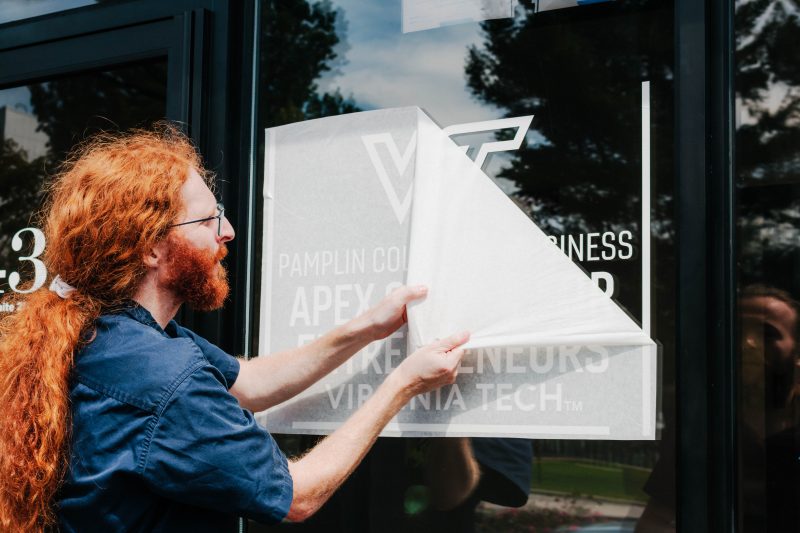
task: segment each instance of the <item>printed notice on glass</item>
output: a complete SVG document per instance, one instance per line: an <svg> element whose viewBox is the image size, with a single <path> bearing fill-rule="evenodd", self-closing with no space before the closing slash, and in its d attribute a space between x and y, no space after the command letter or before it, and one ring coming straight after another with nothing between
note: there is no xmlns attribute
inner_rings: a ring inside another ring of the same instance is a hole
<svg viewBox="0 0 800 533"><path fill-rule="evenodd" d="M512 17L517 0L402 0L402 33L408 33L457 24Z"/></svg>
<svg viewBox="0 0 800 533"><path fill-rule="evenodd" d="M539 12L547 11L565 8L576 7L594 4L611 2L615 0L537 0L536 5L536 11Z"/></svg>
<svg viewBox="0 0 800 533"><path fill-rule="evenodd" d="M491 436L581 439L655 439L656 349L645 328L564 253L552 238L541 231L448 136L465 128L442 129L422 111L414 107L363 112L266 129L263 249L260 342L263 355L303 345L378 303L383 297L401 284L426 284L430 292L425 300L408 307L408 325L383 341L374 342L297 397L256 416L273 433L330 434L351 416L414 349L444 335L467 329L473 333L455 384L413 398L382 432L387 436ZM531 118L515 119L521 141Z"/></svg>

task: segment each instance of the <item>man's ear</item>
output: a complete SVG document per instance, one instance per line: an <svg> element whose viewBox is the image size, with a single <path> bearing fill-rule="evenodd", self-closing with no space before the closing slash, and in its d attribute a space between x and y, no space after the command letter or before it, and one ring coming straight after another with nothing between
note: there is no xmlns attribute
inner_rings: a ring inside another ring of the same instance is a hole
<svg viewBox="0 0 800 533"><path fill-rule="evenodd" d="M146 267L156 269L165 262L168 255L167 252L167 247L166 240L163 240L151 248L145 255L143 259Z"/></svg>

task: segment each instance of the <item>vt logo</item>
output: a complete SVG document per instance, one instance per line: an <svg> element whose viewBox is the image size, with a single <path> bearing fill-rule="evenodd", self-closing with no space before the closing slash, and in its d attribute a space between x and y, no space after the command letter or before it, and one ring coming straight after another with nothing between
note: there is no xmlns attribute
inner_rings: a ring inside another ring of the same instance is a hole
<svg viewBox="0 0 800 533"><path fill-rule="evenodd" d="M410 210L413 188L413 183L409 187L401 201L398 193L389 176L377 149L377 145L386 145L395 170L399 179L403 177L413 157L416 147L417 134L415 130L402 154L390 133L385 133L370 135L365 135L361 137L371 160L389 200L391 206L399 224L403 224Z"/></svg>
<svg viewBox="0 0 800 533"><path fill-rule="evenodd" d="M402 199L389 175L391 171L396 177L394 182L403 182L402 178L406 173L415 153L417 138L416 131L411 137L402 154L393 137L390 133L367 135L361 137L398 222L403 225L410 210L413 193L413 180ZM516 128L516 133L512 140L484 142L475 146L462 145L458 146L466 153L473 147L473 162L482 169L489 154L495 152L509 151L519 149L531 124L533 116L525 116L453 125L443 129L444 133L450 137ZM393 167L388 171L378 151L378 145L383 145L390 156Z"/></svg>
<svg viewBox="0 0 800 533"><path fill-rule="evenodd" d="M476 146L466 145L461 145L458 141L454 140L465 153L472 147L474 155L473 160L478 167L483 168L487 158L490 153L516 150L519 149L534 117L530 116L516 117L452 125L444 128L443 132L449 137L478 133L496 131L516 128L516 133L512 140L485 142Z"/></svg>

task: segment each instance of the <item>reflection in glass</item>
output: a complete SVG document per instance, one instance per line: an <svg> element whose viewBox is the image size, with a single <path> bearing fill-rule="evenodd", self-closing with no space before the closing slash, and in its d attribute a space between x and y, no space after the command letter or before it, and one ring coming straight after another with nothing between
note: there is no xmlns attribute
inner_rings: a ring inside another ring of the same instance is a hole
<svg viewBox="0 0 800 533"><path fill-rule="evenodd" d="M95 4L99 0L0 0L0 24L12 21L20 20L56 12L63 11L83 6Z"/></svg>
<svg viewBox="0 0 800 533"><path fill-rule="evenodd" d="M800 407L798 394L800 350L800 306L797 301L800 294L800 71L795 52L800 41L800 5L796 0L774 1L741 1L736 3L736 156L739 287L738 301L739 353L739 493L741 529L746 532L800 531L800 433L797 426Z"/></svg>
<svg viewBox="0 0 800 533"><path fill-rule="evenodd" d="M158 60L97 72L71 75L34 84L0 90L0 232L0 291L33 290L43 277L36 272L43 267L37 262L43 236L34 227L36 222L31 218L41 205L45 180L55 172L69 150L92 134L104 131L146 126L164 117L166 106L166 61Z"/></svg>
<svg viewBox="0 0 800 533"><path fill-rule="evenodd" d="M620 531L633 531L642 512L648 519L638 530L674 529L675 505L674 398L674 258L672 128L673 119L672 86L673 59L672 2L628 1L536 13L536 2L520 2L514 18L464 24L405 34L401 30L401 2L277 0L263 4L259 128L353 111L419 105L442 126L530 115L535 116L521 149L492 155L483 169L542 228L575 254L574 259L588 272L607 272L615 285L613 297L637 318L641 318L641 81L650 81L652 93L652 261L653 336L662 343L662 401L659 407L661 442L572 441L509 439L380 439L362 466L315 518L293 529L312 531L519 531L587 526L598 521ZM290 456L314 445L314 437L278 435L281 446ZM606 258L589 257L585 246L589 235L608 244ZM504 129L458 143L474 145L511 137L515 131Z"/></svg>

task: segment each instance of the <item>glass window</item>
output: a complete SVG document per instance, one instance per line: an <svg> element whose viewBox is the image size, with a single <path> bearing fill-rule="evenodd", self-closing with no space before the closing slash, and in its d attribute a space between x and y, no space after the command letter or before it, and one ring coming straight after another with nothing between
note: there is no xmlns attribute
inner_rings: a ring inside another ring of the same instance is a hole
<svg viewBox="0 0 800 533"><path fill-rule="evenodd" d="M45 282L46 274L43 263L37 260L45 246L44 237L32 217L40 207L43 193L42 186L47 178L55 172L69 150L90 135L102 131L142 127L164 117L166 109L166 59L160 59L96 72L73 74L36 83L0 89L0 190L0 291L33 291ZM0 312L13 311L5 303Z"/></svg>
<svg viewBox="0 0 800 533"><path fill-rule="evenodd" d="M800 341L800 184L800 71L794 51L800 41L800 9L797 2L767 2L744 1L736 3L735 23L736 61L736 181L737 189L739 372L739 479L740 525L743 532L772 532L800 530L800 436L798 432Z"/></svg>
<svg viewBox="0 0 800 533"><path fill-rule="evenodd" d="M482 169L583 270L602 279L601 286L640 323L649 325L650 335L660 343L660 392L657 413L658 441L537 440L498 438L381 438L360 468L324 508L298 529L313 531L519 531L590 527L601 522L611 531L648 531L675 528L674 369L675 254L673 203L673 2L643 0L578 6L575 2L521 1L510 15L468 22L440 9L420 22L420 1L276 0L262 4L259 99L259 129L332 115L403 106L419 106L442 127L533 115L531 126L520 149L490 154ZM463 463L447 460L454 457L476 457L482 473L478 486L465 498L447 499L461 488ZM504 128L454 138L474 155L481 144L509 138L515 130ZM288 454L300 453L314 444L316 437L278 434L278 441Z"/></svg>
<svg viewBox="0 0 800 533"><path fill-rule="evenodd" d="M98 3L98 0L0 0L0 24L13 21L25 19L93 4Z"/></svg>

